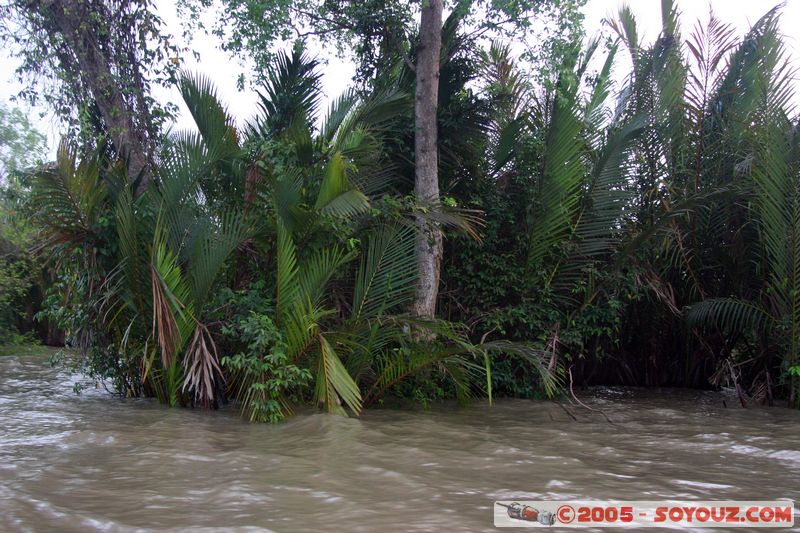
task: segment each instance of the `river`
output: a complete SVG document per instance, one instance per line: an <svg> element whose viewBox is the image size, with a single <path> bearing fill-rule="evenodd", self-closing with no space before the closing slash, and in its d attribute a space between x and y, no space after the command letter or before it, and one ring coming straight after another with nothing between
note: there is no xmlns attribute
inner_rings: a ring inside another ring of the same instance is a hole
<svg viewBox="0 0 800 533"><path fill-rule="evenodd" d="M0 357L0 531L124 531L147 530L202 531L491 531L494 499L589 499L656 500L660 499L769 500L781 498L800 500L800 412L779 408L743 408L720 393L676 390L596 389L580 393L582 400L611 419L575 406L569 408L577 422L555 403L518 400L499 401L491 408L482 401L465 408L437 407L430 410L369 410L359 419L305 413L277 426L244 423L232 409L209 412L185 409L167 409L150 400L120 400L99 389L73 393L76 378L34 357Z"/></svg>

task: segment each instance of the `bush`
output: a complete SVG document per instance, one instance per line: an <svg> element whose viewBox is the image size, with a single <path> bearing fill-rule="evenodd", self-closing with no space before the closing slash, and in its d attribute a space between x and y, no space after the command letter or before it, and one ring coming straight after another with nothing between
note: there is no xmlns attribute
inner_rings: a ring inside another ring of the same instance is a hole
<svg viewBox="0 0 800 533"><path fill-rule="evenodd" d="M281 333L270 316L253 312L250 316L242 320L233 327L227 327L222 330L226 335L236 337L247 344L246 350L231 357L222 357L222 364L229 369L232 374L236 375L242 389L240 395L249 412L245 413L249 420L274 423L282 420L291 412L287 400L296 399L299 392L312 378L309 370L300 368L289 361L286 344Z"/></svg>

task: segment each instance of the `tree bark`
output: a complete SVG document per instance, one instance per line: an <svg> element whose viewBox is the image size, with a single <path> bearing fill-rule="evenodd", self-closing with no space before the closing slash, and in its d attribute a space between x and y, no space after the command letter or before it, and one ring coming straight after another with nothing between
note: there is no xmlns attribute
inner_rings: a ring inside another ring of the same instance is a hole
<svg viewBox="0 0 800 533"><path fill-rule="evenodd" d="M33 0L31 4L52 16L53 29L59 33L73 53L81 74L82 81L90 90L112 140L119 154L126 162L129 178L140 180L135 192L138 197L149 185L151 180L151 156L149 152L146 133L139 130L134 119L134 112L122 94L125 88L112 72L113 58L107 57L98 41L93 20L99 14L91 12L89 3L81 0ZM127 80L128 84L135 80ZM133 90L141 90L141 86Z"/></svg>
<svg viewBox="0 0 800 533"><path fill-rule="evenodd" d="M440 69L441 39L443 0L422 0L419 44L417 56L415 100L415 194L418 202L425 204L435 204L439 202L437 112ZM428 222L422 214L418 214L415 220L420 229L416 238L416 250L418 278L415 299L411 311L416 317L434 318L439 285L442 254L442 232L438 224Z"/></svg>

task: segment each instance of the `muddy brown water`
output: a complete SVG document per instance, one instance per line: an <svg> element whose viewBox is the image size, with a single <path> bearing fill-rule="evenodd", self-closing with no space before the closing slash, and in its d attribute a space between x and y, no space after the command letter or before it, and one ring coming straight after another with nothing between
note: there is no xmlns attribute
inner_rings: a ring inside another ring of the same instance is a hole
<svg viewBox="0 0 800 533"><path fill-rule="evenodd" d="M76 396L72 390L76 378L36 357L1 357L0 362L0 531L124 531L147 530L200 531L491 531L493 501L514 499L725 500L800 499L800 412L779 408L741 408L721 393L668 390L598 389L581 393L583 401L605 412L615 424L593 413L573 407L577 423L554 403L518 400L426 411L370 410L358 419L304 413L278 426L246 424L231 409L214 412L165 408L150 400L121 400L95 389Z"/></svg>

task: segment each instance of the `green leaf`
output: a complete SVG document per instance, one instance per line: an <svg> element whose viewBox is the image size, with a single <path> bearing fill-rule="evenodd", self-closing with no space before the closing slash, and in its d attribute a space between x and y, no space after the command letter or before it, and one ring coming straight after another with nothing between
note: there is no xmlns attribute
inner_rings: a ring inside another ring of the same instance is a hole
<svg viewBox="0 0 800 533"><path fill-rule="evenodd" d="M346 415L346 413L340 404L339 399L357 415L361 412L362 400L359 388L342 363L334 349L323 335L318 335L320 349L318 370L316 380L316 402L324 404L327 412Z"/></svg>

